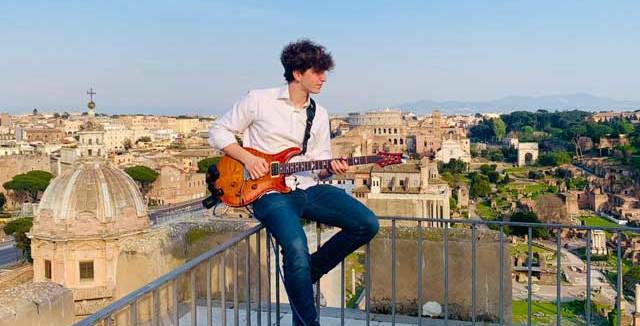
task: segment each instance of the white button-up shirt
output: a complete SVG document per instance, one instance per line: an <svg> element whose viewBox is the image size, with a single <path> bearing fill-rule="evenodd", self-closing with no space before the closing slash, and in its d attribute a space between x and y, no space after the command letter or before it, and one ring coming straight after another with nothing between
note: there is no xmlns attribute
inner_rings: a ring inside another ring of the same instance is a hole
<svg viewBox="0 0 640 326"><path fill-rule="evenodd" d="M253 90L246 95L233 105L232 109L213 124L209 131L209 144L220 150L229 145L236 142L235 134L243 133L243 146L252 148L268 154L275 154L291 147L302 147L307 117L306 108L310 103L309 99L303 108L295 108L289 99L288 85L280 88ZM311 130L310 138L308 142L306 155L300 155L292 158L289 162L332 159L331 151L329 117L327 111L316 102L316 111ZM317 171L298 172L287 179L287 186L305 189L318 183Z"/></svg>

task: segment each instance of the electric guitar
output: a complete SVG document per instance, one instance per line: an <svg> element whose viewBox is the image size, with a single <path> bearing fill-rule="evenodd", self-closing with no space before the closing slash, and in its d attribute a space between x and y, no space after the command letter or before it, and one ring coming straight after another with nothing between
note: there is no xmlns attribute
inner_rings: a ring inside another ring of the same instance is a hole
<svg viewBox="0 0 640 326"><path fill-rule="evenodd" d="M293 157L299 154L301 150L295 146L272 155L250 148L243 148L252 154L265 159L270 166L269 173L253 181L241 162L227 155L223 157L217 165L218 170L220 175L215 184L217 188L223 191L221 199L227 206L239 207L248 205L270 190L285 193L292 191L285 183L285 176L299 172L329 168L332 160L321 160L301 162L287 162ZM355 157L345 159L350 166L374 163L382 167L389 165L402 163L402 154L380 152L376 155Z"/></svg>

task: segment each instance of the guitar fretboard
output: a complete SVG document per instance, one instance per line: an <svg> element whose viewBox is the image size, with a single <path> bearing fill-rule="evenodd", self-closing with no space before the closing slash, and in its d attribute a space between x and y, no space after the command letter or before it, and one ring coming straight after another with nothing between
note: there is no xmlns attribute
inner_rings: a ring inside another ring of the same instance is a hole
<svg viewBox="0 0 640 326"><path fill-rule="evenodd" d="M278 174L291 174L304 171L316 170L330 168L330 162L335 159L330 160L321 160L301 162L292 162L280 164ZM383 158L377 155L368 156L354 157L345 159L349 166L354 165L360 165L365 164L376 163Z"/></svg>

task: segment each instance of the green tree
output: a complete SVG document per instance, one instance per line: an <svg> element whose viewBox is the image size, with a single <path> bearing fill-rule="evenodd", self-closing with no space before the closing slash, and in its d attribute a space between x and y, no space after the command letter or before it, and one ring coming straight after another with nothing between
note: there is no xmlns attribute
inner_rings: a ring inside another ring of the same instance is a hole
<svg viewBox="0 0 640 326"><path fill-rule="evenodd" d="M33 218L29 217L23 217L11 221L4 226L3 230L5 234L10 235L14 237L16 243L16 247L22 250L23 256L27 260L31 261L31 257L30 248L31 241L27 235L32 226Z"/></svg>
<svg viewBox="0 0 640 326"><path fill-rule="evenodd" d="M507 173L505 173L505 175L503 179L502 178L502 182L503 184L507 184L512 181L511 180L510 175Z"/></svg>
<svg viewBox="0 0 640 326"><path fill-rule="evenodd" d="M455 209L457 206L457 202L456 198L454 198L453 196L449 198L450 209Z"/></svg>
<svg viewBox="0 0 640 326"><path fill-rule="evenodd" d="M217 165L221 159L223 157L217 156L219 157L211 157L201 160L197 163L198 165L198 172L201 173L206 173L208 169L211 165Z"/></svg>
<svg viewBox="0 0 640 326"><path fill-rule="evenodd" d="M475 198L484 197L488 196L492 191L491 185L487 176L474 172L469 175L471 180L470 193L471 197Z"/></svg>
<svg viewBox="0 0 640 326"><path fill-rule="evenodd" d="M617 119L613 124L612 126L617 133L620 134L629 134L633 133L635 129L633 125L629 120L625 119Z"/></svg>
<svg viewBox="0 0 640 326"><path fill-rule="evenodd" d="M499 118L496 118L491 120L491 125L493 133L497 141L501 141L505 136L507 127L503 120Z"/></svg>
<svg viewBox="0 0 640 326"><path fill-rule="evenodd" d="M446 172L450 172L453 174L459 174L463 173L467 171L467 163L461 160L456 159L452 159L447 163L438 162L439 165L438 170L442 173Z"/></svg>
<svg viewBox="0 0 640 326"><path fill-rule="evenodd" d="M4 209L4 205L6 204L6 198L4 194L5 193L0 192L0 211L1 213Z"/></svg>
<svg viewBox="0 0 640 326"><path fill-rule="evenodd" d="M535 223L541 223L537 216L534 212L521 212L515 212L510 218L510 222ZM523 236L528 234L528 226L509 226L513 234ZM533 237L540 238L548 238L549 234L548 230L543 228L533 228L532 233Z"/></svg>
<svg viewBox="0 0 640 326"><path fill-rule="evenodd" d="M570 164L572 161L572 157L568 152L560 151L554 153L555 165L557 166L565 164Z"/></svg>
<svg viewBox="0 0 640 326"><path fill-rule="evenodd" d="M24 200L29 199L33 202L37 201L39 193L44 191L48 186L50 181L54 176L50 173L45 171L36 170L14 176L11 180L3 184L3 187L7 190L11 190L15 192L19 198Z"/></svg>
<svg viewBox="0 0 640 326"><path fill-rule="evenodd" d="M137 166L126 168L125 171L129 176L140 184L143 194L146 194L149 190L151 184L156 180L159 175L158 172L148 167L141 165L137 165Z"/></svg>

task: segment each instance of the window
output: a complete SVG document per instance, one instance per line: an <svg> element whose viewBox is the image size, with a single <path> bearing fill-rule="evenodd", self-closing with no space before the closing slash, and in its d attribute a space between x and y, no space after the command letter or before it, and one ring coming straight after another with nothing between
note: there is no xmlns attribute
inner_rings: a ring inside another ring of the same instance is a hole
<svg viewBox="0 0 640 326"><path fill-rule="evenodd" d="M400 186L404 186L404 180L399 180L399 184Z"/></svg>
<svg viewBox="0 0 640 326"><path fill-rule="evenodd" d="M80 275L80 280L93 280L94 276L94 266L93 261L85 261L79 263Z"/></svg>
<svg viewBox="0 0 640 326"><path fill-rule="evenodd" d="M44 277L47 279L51 279L51 261L49 260L45 260L44 263Z"/></svg>

